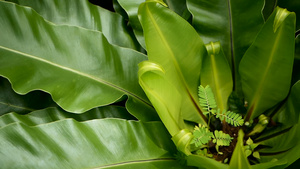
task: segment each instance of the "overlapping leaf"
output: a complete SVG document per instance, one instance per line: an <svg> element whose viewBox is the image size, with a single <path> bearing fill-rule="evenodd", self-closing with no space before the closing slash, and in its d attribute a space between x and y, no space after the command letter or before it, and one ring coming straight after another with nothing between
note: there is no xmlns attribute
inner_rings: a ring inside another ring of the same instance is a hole
<svg viewBox="0 0 300 169"><path fill-rule="evenodd" d="M149 61L145 61L139 64L139 82L142 87L153 105L158 113L162 121L172 136L176 134L181 130L186 128L182 116L181 109L183 105L181 104L182 98L179 92L170 82L166 79L164 70L158 65Z"/></svg>
<svg viewBox="0 0 300 169"><path fill-rule="evenodd" d="M158 122L148 123L143 123L139 122L114 119L106 119L86 121L81 123L70 119L60 121L31 127L21 123L14 123L6 126L0 129L0 134L1 140L0 144L1 154L0 163L2 168L96 168L130 168L141 167L150 169L163 167L166 168L186 168L179 165L173 156L174 151L176 150L172 143L169 135L162 124Z"/></svg>
<svg viewBox="0 0 300 169"><path fill-rule="evenodd" d="M2 32L0 35L0 74L9 79L12 84L14 90L22 94L38 89L49 92L57 103L67 111L78 113L83 112L89 109L114 102L124 95L130 96L127 105L135 104L138 106L128 106L129 111L142 120L153 120L158 118L148 100L140 87L139 88L137 77L138 63L146 59L145 56L132 50L111 45L100 32L92 31L76 27L68 26L56 26L46 21L35 12L29 8L21 7L15 4L0 1L0 28Z"/></svg>
<svg viewBox="0 0 300 169"><path fill-rule="evenodd" d="M210 42L212 43L206 44L206 48L208 52L208 55L204 57L201 73L201 85L205 86L208 85L211 87L215 97L218 106L216 106L222 110L227 110L227 102L228 98L231 93L233 88L233 84L231 70L227 60L224 54L220 43L218 42L214 42L216 43Z"/></svg>
<svg viewBox="0 0 300 169"><path fill-rule="evenodd" d="M232 156L229 164L229 168L227 169L250 169L251 167L246 156L244 149L244 134L242 130L239 130L238 136L238 140L236 145Z"/></svg>
<svg viewBox="0 0 300 169"><path fill-rule="evenodd" d="M66 112L61 109L57 108L48 108L31 112L31 113L25 115L21 115L13 112L0 116L0 128L12 123L19 122L21 122L29 126L33 126L52 122L62 120L69 118L71 118L77 121L84 121L96 119L109 118L118 118L130 120L134 120L135 119L132 115L128 113L124 107L114 106L103 106L105 107L96 108L81 114L77 114L71 113Z"/></svg>
<svg viewBox="0 0 300 169"><path fill-rule="evenodd" d="M28 94L23 96L15 93L12 89L10 83L5 79L1 77L0 78L0 115L11 112L14 112L22 114L28 113L35 110L41 109L52 106L55 107L57 106L53 101L49 95L45 93L40 91L36 91L28 93Z"/></svg>
<svg viewBox="0 0 300 169"><path fill-rule="evenodd" d="M290 84L291 80L294 56L294 41L295 19L295 14L280 8L278 8L270 17L264 25L262 29L257 36L251 47L247 51L240 64L239 72L242 78L242 85L246 100L249 102L249 106L246 119L249 120L254 118L284 99L287 95L290 89Z"/></svg>
<svg viewBox="0 0 300 169"><path fill-rule="evenodd" d="M143 28L149 60L158 64L164 69L166 78L180 93L182 97L182 107L181 109L184 119L200 123L206 125L205 118L201 111L198 103L197 88L199 84L200 73L202 62L202 58L206 53L205 47L200 37L190 24L178 15L156 1L147 1L140 6L139 11L139 18Z"/></svg>
<svg viewBox="0 0 300 169"><path fill-rule="evenodd" d="M240 78L238 72L238 66L241 59L248 47L250 46L261 27L264 21L261 12L264 4L264 0L258 0L254 1L246 0L209 0L211 1L203 0L187 0L187 6L193 16L193 24L195 28L205 43L214 42L220 41L222 47L225 55L229 62L231 66L233 74L234 86L235 90L241 94Z"/></svg>
<svg viewBox="0 0 300 169"><path fill-rule="evenodd" d="M138 50L140 48L137 42L133 36L132 30L128 28L123 18L119 15L97 6L92 4L87 0L71 0L73 1L65 0L41 0L37 1L33 0L5 0L10 1L24 6L28 6L32 8L47 20L52 22L56 24L61 24L68 25L77 26L88 29L102 32L110 43L124 47L126 47Z"/></svg>

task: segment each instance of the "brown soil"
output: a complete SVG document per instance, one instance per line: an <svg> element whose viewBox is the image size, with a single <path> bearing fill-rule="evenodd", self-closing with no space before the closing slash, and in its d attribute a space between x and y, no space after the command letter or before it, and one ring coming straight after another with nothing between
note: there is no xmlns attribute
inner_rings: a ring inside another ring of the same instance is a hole
<svg viewBox="0 0 300 169"><path fill-rule="evenodd" d="M214 147L213 145L209 150L213 155L214 159L216 159L218 161L224 161L227 157L229 162L230 161L233 151L237 142L238 132L240 128L241 127L234 127L230 125L225 122L226 123L223 123L222 131L225 133L229 134L230 136L234 138L231 143L230 146L220 146L218 150L224 154L218 154L218 153Z"/></svg>

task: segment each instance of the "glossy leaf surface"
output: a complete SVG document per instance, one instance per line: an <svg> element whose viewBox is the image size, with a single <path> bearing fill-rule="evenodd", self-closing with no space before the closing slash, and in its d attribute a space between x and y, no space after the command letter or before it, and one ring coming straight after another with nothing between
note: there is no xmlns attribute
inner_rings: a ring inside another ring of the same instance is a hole
<svg viewBox="0 0 300 169"><path fill-rule="evenodd" d="M200 73L202 62L202 57L207 54L205 47L201 39L191 25L181 17L158 2L152 1L147 1L140 6L139 13L140 20L143 27L149 60L158 64L164 69L166 78L180 93L182 97L182 105L184 105L181 109L183 117L186 120L192 121L206 125L205 118L200 109L198 102L197 89L199 85Z"/></svg>
<svg viewBox="0 0 300 169"><path fill-rule="evenodd" d="M18 4L24 6L28 6L32 8L44 18L47 20L56 24L71 25L102 32L109 42L116 45L130 48L135 49L139 49L139 45L133 36L132 30L128 29L124 20L121 16L115 13L109 11L98 6L92 4L87 0L75 0L71 1L65 0L41 0L37 1L33 0L7 0Z"/></svg>
<svg viewBox="0 0 300 169"><path fill-rule="evenodd" d="M145 61L139 64L139 83L146 93L146 94L158 113L162 121L172 136L176 134L181 130L186 128L183 120L181 112L182 102L182 98L179 91L166 79L164 70L158 65L149 61Z"/></svg>
<svg viewBox="0 0 300 169"><path fill-rule="evenodd" d="M77 114L71 113L66 112L61 109L57 108L48 108L31 112L31 113L24 115L20 115L14 112L6 114L2 116L0 116L0 128L12 123L19 122L21 122L29 126L33 126L41 124L48 123L69 118L71 118L77 121L84 121L96 119L109 118L118 118L130 120L134 120L135 119L132 115L128 113L124 107L114 106L106 106L102 107L93 109L81 114Z"/></svg>
<svg viewBox="0 0 300 169"><path fill-rule="evenodd" d="M242 130L240 128L238 135L238 140L237 142L234 150L229 164L229 168L227 169L250 169L251 167L246 156L244 148L244 134Z"/></svg>
<svg viewBox="0 0 300 169"><path fill-rule="evenodd" d="M109 119L93 120L81 123L70 119L60 121L31 127L21 123L14 123L6 126L0 129L0 135L2 140L0 144L1 150L1 154L0 163L3 168L117 168L132 167L144 164L145 168L157 168L161 167L170 168L183 168L174 160L172 152L176 149L171 142L168 134L161 123L157 122L151 123L143 123L139 122L114 119ZM159 137L156 133L160 133Z"/></svg>
<svg viewBox="0 0 300 169"><path fill-rule="evenodd" d="M143 30L138 18L138 9L141 3L145 2L145 0L117 0L118 2L121 6L126 12L128 16L129 20L129 23L132 28L137 39L141 46L145 49L146 49L145 41L143 33Z"/></svg>
<svg viewBox="0 0 300 169"><path fill-rule="evenodd" d="M295 14L280 8L278 8L270 17L265 24L252 45L247 51L240 64L239 72L242 78L242 83L243 91L245 95L245 99L249 102L249 106L246 120L253 119L285 98L290 90L290 86L292 71L294 56L294 40L295 18Z"/></svg>
<svg viewBox="0 0 300 169"><path fill-rule="evenodd" d="M232 91L233 85L231 70L227 60L222 50L221 45L219 42L214 42L216 43L210 42L212 43L206 44L206 48L208 52L208 55L204 57L201 73L200 81L201 85L205 86L208 85L212 88L217 104L218 108L222 110L227 110L227 102L228 98Z"/></svg>
<svg viewBox="0 0 300 169"><path fill-rule="evenodd" d="M1 77L0 78L0 115L2 115L6 113L15 112L21 114L29 113L30 112L35 110L42 109L48 107L55 107L57 106L53 101L49 95L45 93L40 91L36 91L28 93L28 94L23 96L23 95L16 94L11 87L10 83L5 79Z"/></svg>
<svg viewBox="0 0 300 169"><path fill-rule="evenodd" d="M228 168L228 165L224 164L225 163L218 162L213 159L211 159L207 157L194 155L191 155L187 157L187 165L191 166L195 166L199 168L200 169L212 169L210 168L219 169Z"/></svg>
<svg viewBox="0 0 300 169"><path fill-rule="evenodd" d="M261 12L264 4L264 0L248 1L250 0L209 0L211 1L203 0L187 0L187 6L193 16L193 24L195 28L205 43L220 41L222 47L234 74L234 86L237 91L241 93L240 79L238 75L238 66L241 59L248 47L250 46L261 27L264 21Z"/></svg>
<svg viewBox="0 0 300 169"><path fill-rule="evenodd" d="M125 94L131 98L127 104L137 104L139 108L145 108L144 111L140 109L135 111L133 106L130 111L143 120L150 120L157 119L157 115L153 111L147 98L138 84L137 77L138 63L146 59L145 56L132 50L111 45L100 32L92 31L70 26L56 26L44 20L39 15L29 8L21 7L12 3L0 2L0 29L4 32L0 34L0 74L8 78L13 85L13 89L19 93L23 94L36 89L47 91L52 95L53 100L66 110L71 112L80 113L99 106L109 104L116 101Z"/></svg>
<svg viewBox="0 0 300 169"><path fill-rule="evenodd" d="M299 121L300 104L299 106L300 98L299 94L300 92L300 81L298 81L292 88L290 93L288 97L284 102L279 108L275 108L272 112L271 117L272 122L270 124L275 123L274 127L267 128L260 136L255 139L256 142L260 142L263 140L271 140L278 135L282 134L289 131L290 130L292 126L296 125ZM272 143L276 142L274 141L275 142L270 142Z"/></svg>

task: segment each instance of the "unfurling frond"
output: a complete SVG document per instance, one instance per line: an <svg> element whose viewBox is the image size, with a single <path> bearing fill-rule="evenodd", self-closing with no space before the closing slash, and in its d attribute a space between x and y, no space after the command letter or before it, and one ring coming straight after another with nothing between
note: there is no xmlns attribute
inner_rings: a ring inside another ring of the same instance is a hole
<svg viewBox="0 0 300 169"><path fill-rule="evenodd" d="M236 126L234 127L241 126L242 126L244 122L244 120L243 120L241 115L235 113L230 111L227 111L227 112L224 110L221 112L219 108L218 111L216 113L216 118L220 118L218 119L223 120L225 119L226 122L230 124Z"/></svg>
<svg viewBox="0 0 300 169"><path fill-rule="evenodd" d="M232 137L228 134L224 133L221 131L215 130L214 132L213 143L216 143L217 146L229 146L233 137Z"/></svg>
<svg viewBox="0 0 300 169"><path fill-rule="evenodd" d="M212 91L212 90L208 84L205 88L201 85L200 85L198 89L199 102L201 107L205 110L204 114L207 114L211 112L213 115L214 113L215 112L211 110L214 109L217 107L213 92Z"/></svg>
<svg viewBox="0 0 300 169"><path fill-rule="evenodd" d="M191 140L191 144L195 143L195 146L198 147L207 143L212 139L213 135L213 133L209 131L210 130L206 127L200 124L199 123L199 128L197 125L195 128L193 132L194 137L192 141Z"/></svg>

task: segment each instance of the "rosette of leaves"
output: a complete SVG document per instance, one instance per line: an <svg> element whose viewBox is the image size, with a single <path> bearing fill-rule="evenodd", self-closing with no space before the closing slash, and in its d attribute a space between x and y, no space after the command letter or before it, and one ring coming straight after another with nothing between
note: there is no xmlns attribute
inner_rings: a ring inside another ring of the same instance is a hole
<svg viewBox="0 0 300 169"><path fill-rule="evenodd" d="M269 5L271 1L257 0L227 1L181 0L167 1L155 0L114 0L114 6L117 12L110 12L85 0L80 1L56 0L9 0L0 2L0 100L0 132L1 168L188 168L285 168L300 157L299 126L299 40L295 39L295 27L299 30L299 23L295 24L295 13L277 7L276 3ZM200 149L196 154L191 143L193 139L193 130L197 124L209 128L209 132L221 131L234 138L230 144L232 153L227 153L225 146L220 146L218 151L228 155L228 163L220 163L216 153L211 157L212 148ZM234 123L218 118L198 102L198 88L200 84L204 86L210 85L216 104L215 112L233 112L243 117L244 125L236 127ZM277 1L282 7L297 6L289 1ZM177 150L181 152L182 166L176 159ZM260 159L255 158L254 152L259 152ZM250 137L253 143L244 144Z"/></svg>

